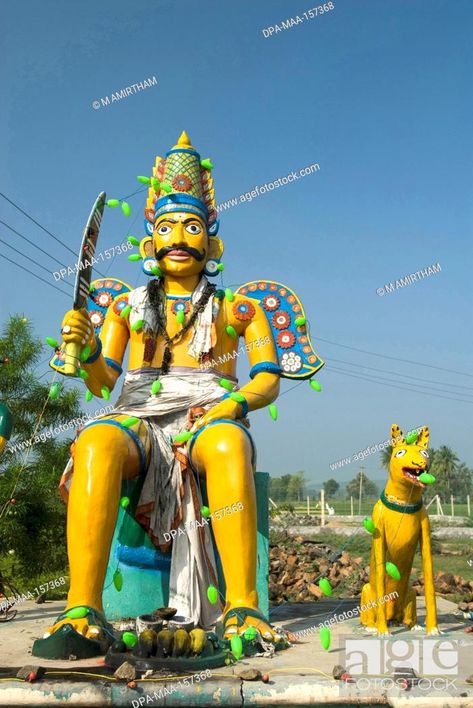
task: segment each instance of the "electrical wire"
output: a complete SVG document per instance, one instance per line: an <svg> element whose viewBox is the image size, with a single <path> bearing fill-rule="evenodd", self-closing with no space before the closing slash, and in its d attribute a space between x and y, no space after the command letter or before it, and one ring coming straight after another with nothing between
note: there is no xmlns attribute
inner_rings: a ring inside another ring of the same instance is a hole
<svg viewBox="0 0 473 708"><path fill-rule="evenodd" d="M0 191L0 196L2 197L24 215L31 221L64 247L71 253L76 257L77 254L66 244L53 234L47 229L43 226L30 215L4 194Z"/></svg>
<svg viewBox="0 0 473 708"><path fill-rule="evenodd" d="M23 258L24 258L24 253L23 253L5 241L0 238L0 243L1 243L9 248L19 255ZM51 275L51 271L41 264L39 263L35 263L36 266L44 271L49 275ZM72 287L71 284L67 283L65 284L71 287Z"/></svg>
<svg viewBox="0 0 473 708"><path fill-rule="evenodd" d="M392 383L384 383L381 381L377 381L372 378L365 377L361 374L355 374L352 372L347 372L341 369L334 367L327 367L327 371L332 371L343 375L362 380L375 384L385 386L399 390L403 390L427 396L460 402L469 403L473 403L473 401L459 398L455 398L448 396L444 396L440 394L436 394L399 385L398 382ZM375 378L381 378L380 376Z"/></svg>
<svg viewBox="0 0 473 708"><path fill-rule="evenodd" d="M47 281L25 267L17 263L0 252L0 257L2 257L6 260L15 265L21 269L29 273L39 280L43 282L65 295L70 300L71 294L64 291L59 288L53 284Z"/></svg>
<svg viewBox="0 0 473 708"><path fill-rule="evenodd" d="M43 250L42 248L29 239L2 220L0 220L0 224L4 226L24 240L29 244L39 250L49 258L55 261L60 265L67 268L67 266L52 255Z"/></svg>
<svg viewBox="0 0 473 708"><path fill-rule="evenodd" d="M433 384L438 384L438 381L418 377L383 369L377 368L351 361L352 362L337 359L330 357L326 359L326 363L333 362L340 363L342 364L380 372L402 377ZM447 382L442 382L442 386L450 386L456 388L464 389L473 391L473 387Z"/></svg>
<svg viewBox="0 0 473 708"><path fill-rule="evenodd" d="M317 340L354 351L399 362L407 363L413 365L425 367L468 377L473 378L473 374L458 371L421 362L414 361L392 356L361 349L331 341L317 336Z"/></svg>

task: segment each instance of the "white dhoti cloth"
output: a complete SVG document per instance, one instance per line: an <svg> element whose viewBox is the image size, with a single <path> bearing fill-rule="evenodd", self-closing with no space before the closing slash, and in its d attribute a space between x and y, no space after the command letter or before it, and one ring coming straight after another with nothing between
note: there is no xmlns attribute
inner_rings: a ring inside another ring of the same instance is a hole
<svg viewBox="0 0 473 708"><path fill-rule="evenodd" d="M146 423L151 445L150 455L137 508L137 518L147 529L154 542L161 547L167 544L164 534L177 527L178 533L173 542L170 577L169 605L178 609L178 614L205 628L214 625L221 613L221 604L211 605L206 595L209 584L217 585L216 563L208 524L197 526L195 522L200 516L201 497L190 468L183 475L183 469L172 448L172 437L186 429L189 409L195 407L210 407L221 400L224 392L219 384L222 375L209 370L204 371L182 367L173 367L168 374L160 375L158 369L141 369L127 373L121 394L111 415L122 414L138 417ZM151 395L151 385L159 377L162 387L158 395ZM64 473L70 478L73 464L72 458Z"/></svg>

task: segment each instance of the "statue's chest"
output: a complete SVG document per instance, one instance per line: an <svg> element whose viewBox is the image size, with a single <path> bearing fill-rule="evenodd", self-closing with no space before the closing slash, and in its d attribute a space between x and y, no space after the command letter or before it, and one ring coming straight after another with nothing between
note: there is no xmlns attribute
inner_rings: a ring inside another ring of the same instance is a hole
<svg viewBox="0 0 473 708"><path fill-rule="evenodd" d="M187 339L192 335L194 324L189 328L189 322L192 315L193 307L190 299L178 298L166 298L166 330L169 338L173 338L184 329L185 331L182 336L183 341Z"/></svg>

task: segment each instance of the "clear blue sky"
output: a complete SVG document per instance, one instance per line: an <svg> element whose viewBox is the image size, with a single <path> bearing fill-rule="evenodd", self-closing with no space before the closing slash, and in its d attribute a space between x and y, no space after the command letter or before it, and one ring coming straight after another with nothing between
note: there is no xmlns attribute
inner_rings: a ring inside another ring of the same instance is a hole
<svg viewBox="0 0 473 708"><path fill-rule="evenodd" d="M221 214L221 235L225 242L226 285L266 277L286 283L297 291L309 315L315 349L328 363L318 376L324 391L317 395L305 384L279 398L280 419L274 424L265 410L252 414L252 427L259 451L259 468L277 475L303 468L313 483L332 477L347 481L358 471L355 463L334 474L328 464L387 438L392 421L405 428L428 423L433 445L450 444L470 466L473 389L471 308L472 304L471 272L472 162L471 100L473 4L467 0L356 0L334 0L334 10L265 39L261 30L313 7L309 1L132 0L64 2L53 0L10 2L3 6L0 138L0 189L76 251L91 204L101 188L110 196L122 197L137 189L136 174L149 174L155 156L170 148L183 128L203 156L212 156L217 200L222 201L317 161L321 171ZM12 311L29 315L39 335L58 336L62 314L70 305L69 299L1 259L1 322ZM100 239L103 248L122 242L128 232L141 237L143 194L131 199L132 219L107 209ZM74 259L66 250L0 198L1 218L68 265ZM37 263L52 271L59 267L0 225L0 237L23 252L22 263L55 284ZM379 287L439 261L442 272L379 298ZM92 102L155 75L158 85L95 111ZM138 267L120 256L102 268L134 285L146 282ZM377 454L365 461L368 476L382 478ZM411 389L418 376L433 396ZM395 358L387 359L342 348L340 344ZM0 244L0 252L19 261L21 257ZM240 380L245 381L248 369L243 362Z"/></svg>

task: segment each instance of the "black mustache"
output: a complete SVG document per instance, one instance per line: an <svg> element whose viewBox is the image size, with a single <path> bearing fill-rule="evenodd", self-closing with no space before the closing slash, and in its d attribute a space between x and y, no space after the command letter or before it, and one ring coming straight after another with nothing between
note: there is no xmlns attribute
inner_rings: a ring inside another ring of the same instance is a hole
<svg viewBox="0 0 473 708"><path fill-rule="evenodd" d="M168 253L172 251L177 250L183 251L194 257L198 261L203 261L206 255L205 248L203 253L192 247L185 245L172 245L174 246L165 247L161 248L158 252L155 253L156 260L158 261L165 257Z"/></svg>

